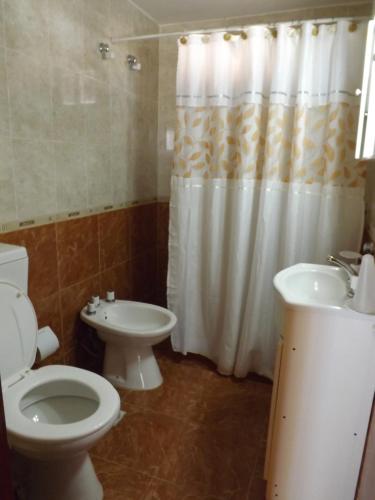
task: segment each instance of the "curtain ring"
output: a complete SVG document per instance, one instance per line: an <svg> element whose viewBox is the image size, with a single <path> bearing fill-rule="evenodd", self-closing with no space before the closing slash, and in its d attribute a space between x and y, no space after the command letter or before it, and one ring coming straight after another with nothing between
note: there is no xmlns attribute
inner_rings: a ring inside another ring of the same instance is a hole
<svg viewBox="0 0 375 500"><path fill-rule="evenodd" d="M277 38L277 29L274 27L268 27L270 33L273 38Z"/></svg>
<svg viewBox="0 0 375 500"><path fill-rule="evenodd" d="M188 38L184 36L183 36L181 37L180 38L180 43L184 45L187 44Z"/></svg>
<svg viewBox="0 0 375 500"><path fill-rule="evenodd" d="M226 33L223 35L223 39L226 41L230 41L231 39L231 35L230 33Z"/></svg>
<svg viewBox="0 0 375 500"><path fill-rule="evenodd" d="M240 37L241 35L242 40L246 40L248 37L247 33L245 31L241 31Z"/></svg>
<svg viewBox="0 0 375 500"><path fill-rule="evenodd" d="M348 32L355 32L357 29L357 23L353 21L349 24L348 30L350 31Z"/></svg>
<svg viewBox="0 0 375 500"><path fill-rule="evenodd" d="M312 32L311 32L314 37L318 35L319 33L319 25L314 24L312 28Z"/></svg>

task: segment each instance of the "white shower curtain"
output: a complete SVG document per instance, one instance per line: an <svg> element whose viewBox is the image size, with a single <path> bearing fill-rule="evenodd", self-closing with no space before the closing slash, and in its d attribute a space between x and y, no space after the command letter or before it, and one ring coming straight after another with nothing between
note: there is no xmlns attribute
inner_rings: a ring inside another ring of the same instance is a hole
<svg viewBox="0 0 375 500"><path fill-rule="evenodd" d="M358 102L355 91L360 86L366 24L343 20L335 22L251 27L240 34L217 33L210 36L194 35L180 39L177 75L177 105L178 121L175 150L175 163L171 183L168 289L168 305L178 316L178 325L172 336L173 348L178 351L199 353L213 360L221 373L244 377L250 370L272 378L275 351L280 331L277 302L272 283L273 276L281 269L298 262L325 262L326 256L342 249L359 249L363 229L365 165L354 160L355 131Z"/></svg>

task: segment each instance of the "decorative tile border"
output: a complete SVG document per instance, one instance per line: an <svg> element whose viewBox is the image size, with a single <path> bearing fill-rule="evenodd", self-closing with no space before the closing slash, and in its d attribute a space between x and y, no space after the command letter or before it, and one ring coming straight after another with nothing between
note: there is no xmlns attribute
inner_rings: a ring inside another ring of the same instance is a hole
<svg viewBox="0 0 375 500"><path fill-rule="evenodd" d="M0 234L11 232L28 228L74 219L86 217L92 215L108 212L140 205L145 205L159 201L156 197L150 198L152 199L137 200L130 202L125 202L116 204L112 204L104 206L99 206L75 211L63 212L55 214L37 217L20 221L13 221L0 223Z"/></svg>

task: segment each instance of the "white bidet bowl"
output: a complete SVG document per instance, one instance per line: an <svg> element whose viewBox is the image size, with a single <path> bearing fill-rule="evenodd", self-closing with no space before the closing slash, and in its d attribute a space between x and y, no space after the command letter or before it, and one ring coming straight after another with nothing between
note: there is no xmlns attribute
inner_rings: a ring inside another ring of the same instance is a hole
<svg viewBox="0 0 375 500"><path fill-rule="evenodd" d="M81 312L81 319L97 330L98 335L106 344L104 364L104 376L115 386L131 389L146 390L152 389L161 385L163 381L152 347L167 338L176 324L177 318L171 311L155 305L131 301L116 300L114 303L101 301L94 314L89 314L84 307Z"/></svg>

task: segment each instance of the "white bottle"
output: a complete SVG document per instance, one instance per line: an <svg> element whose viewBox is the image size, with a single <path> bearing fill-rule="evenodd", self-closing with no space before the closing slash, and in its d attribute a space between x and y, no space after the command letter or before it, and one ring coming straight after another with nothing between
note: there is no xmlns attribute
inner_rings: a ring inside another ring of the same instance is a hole
<svg viewBox="0 0 375 500"><path fill-rule="evenodd" d="M362 259L359 275L352 304L352 307L358 312L368 314L375 314L375 266L374 257L369 254L365 254Z"/></svg>

